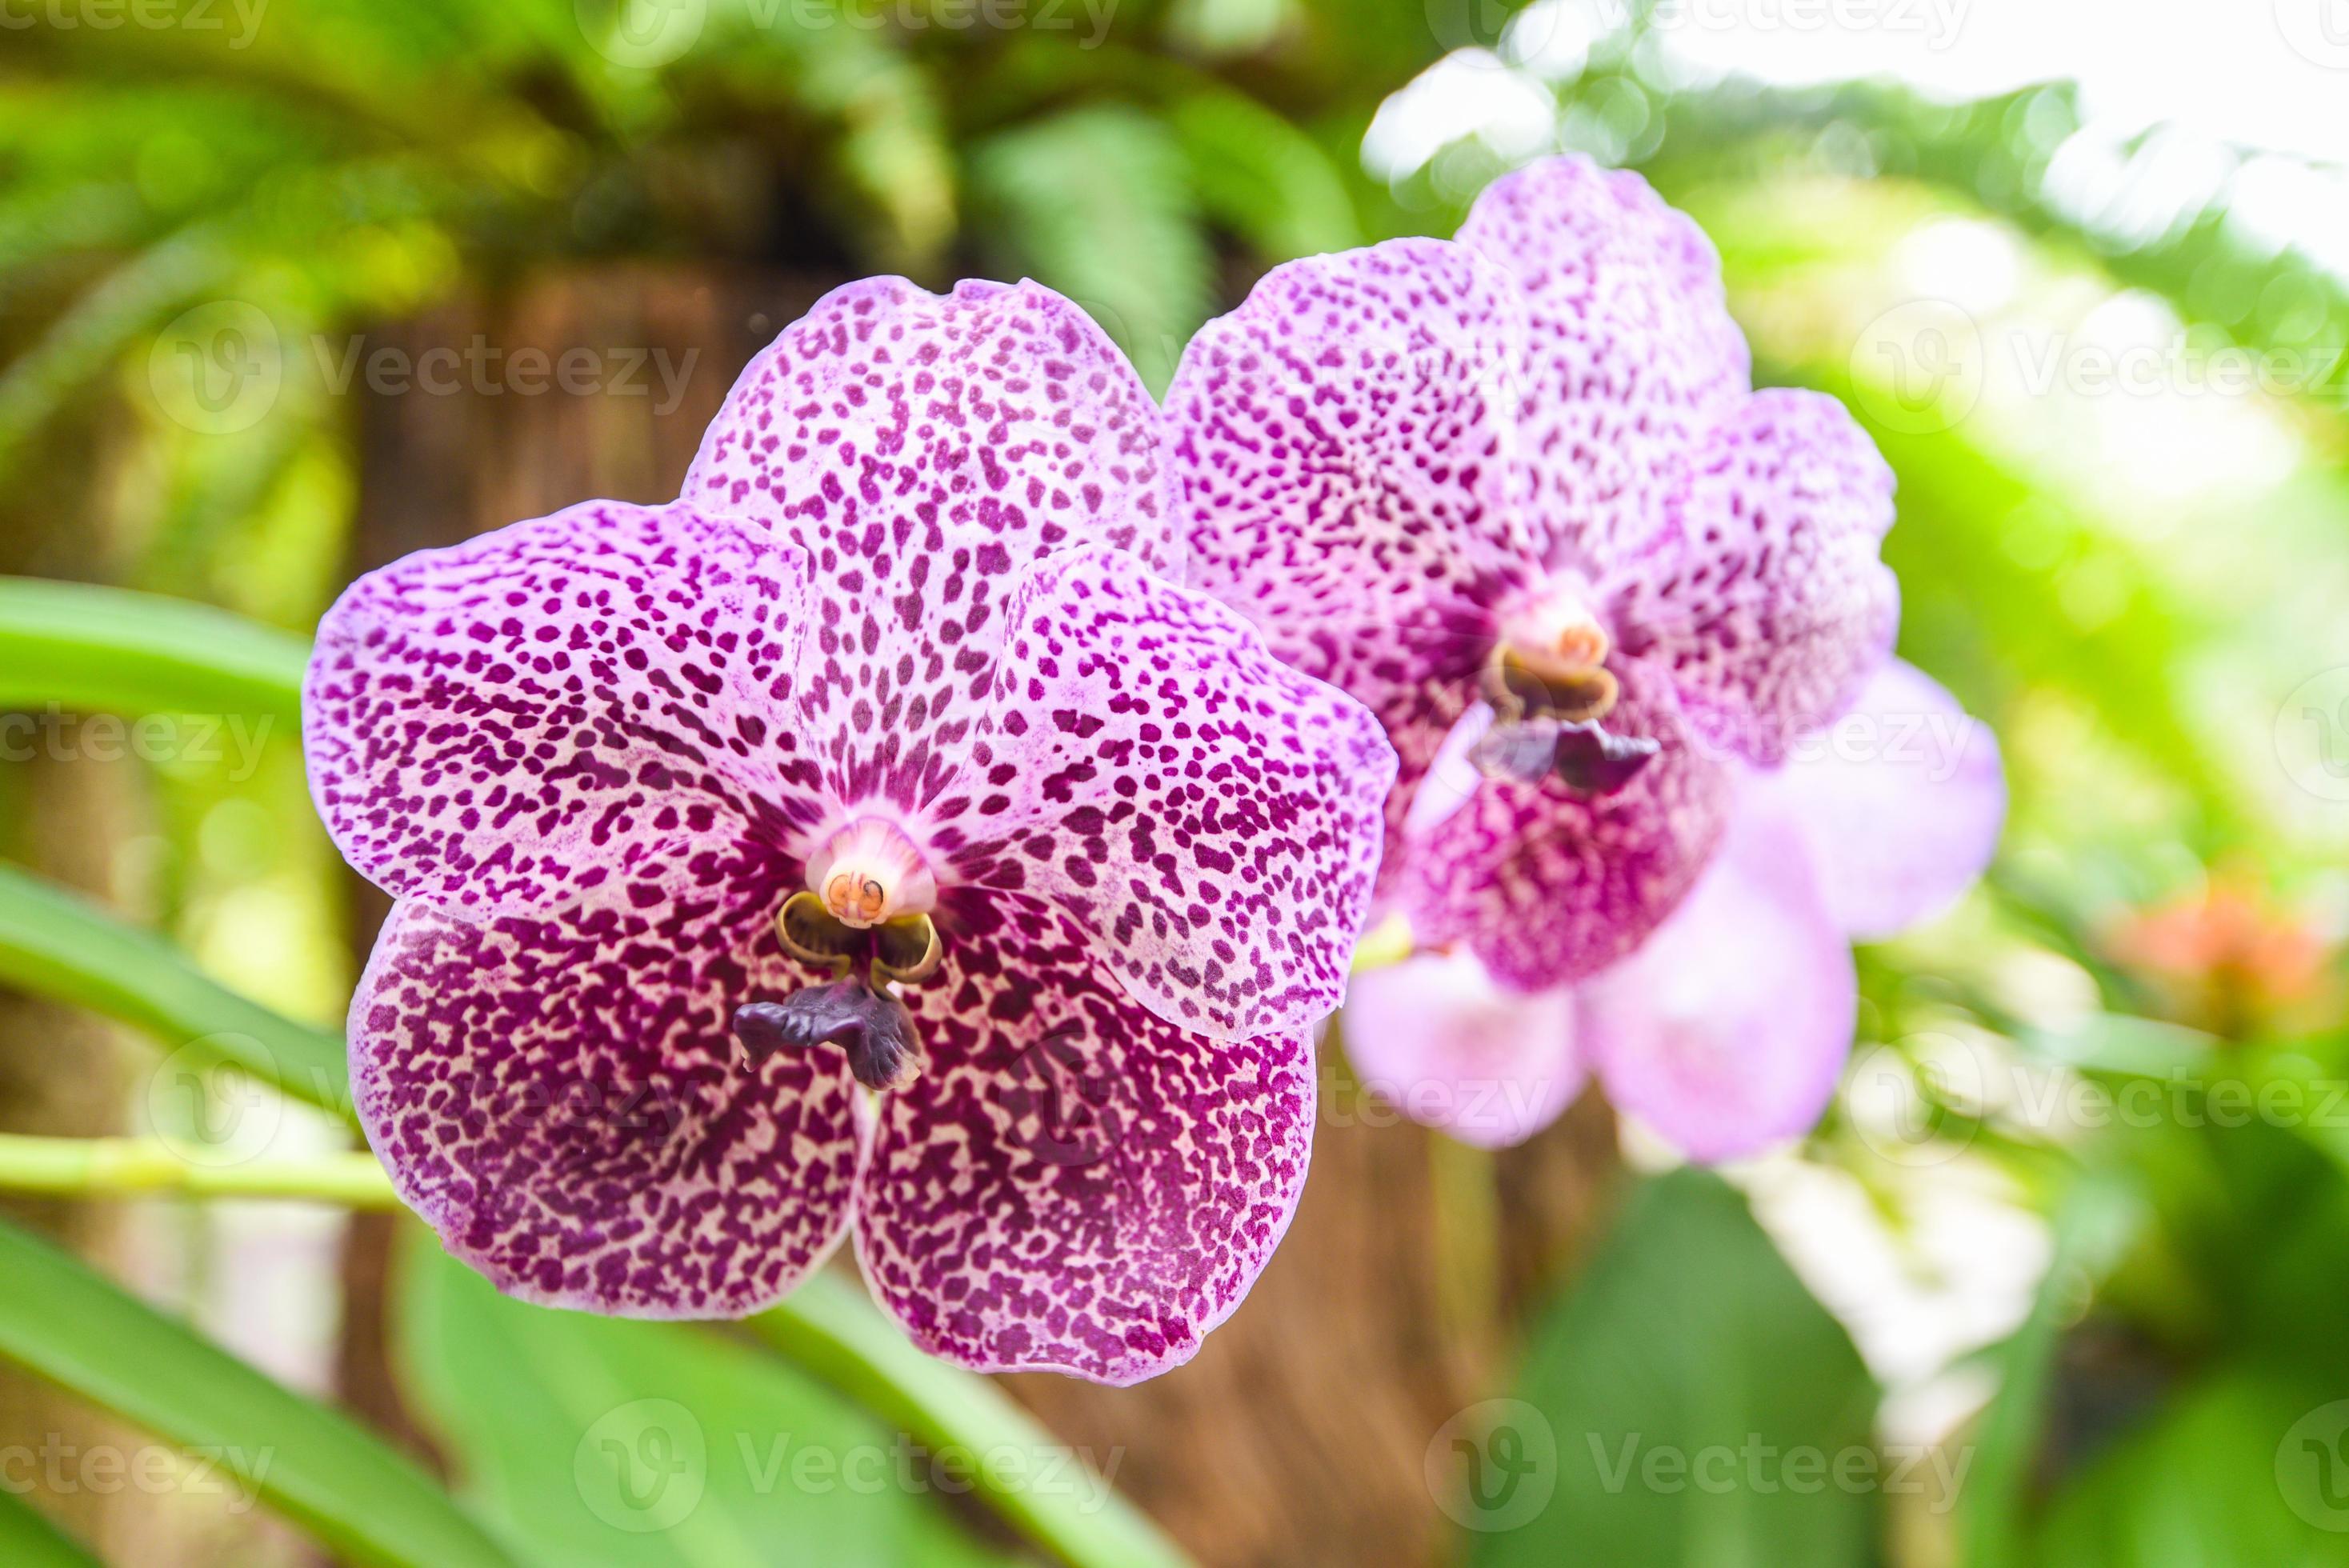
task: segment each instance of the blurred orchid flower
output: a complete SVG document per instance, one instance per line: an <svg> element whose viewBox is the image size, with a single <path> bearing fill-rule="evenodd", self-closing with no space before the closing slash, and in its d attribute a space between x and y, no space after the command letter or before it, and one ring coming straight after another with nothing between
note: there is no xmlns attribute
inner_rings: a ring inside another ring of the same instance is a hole
<svg viewBox="0 0 2349 1568"><path fill-rule="evenodd" d="M946 298L887 278L836 290L750 364L707 435L679 501L658 509L596 501L400 562L355 583L324 621L304 703L307 763L319 811L347 859L398 899L352 1006L349 1032L358 1113L404 1199L500 1288L537 1302L639 1316L736 1316L775 1302L851 1232L875 1296L926 1349L974 1368L1050 1368L1125 1384L1183 1363L1243 1297L1287 1228L1305 1175L1315 1106L1310 1031L1337 1005L1371 896L1393 757L1374 718L1352 700L1274 660L1239 616L1157 574L1175 552L1159 412L1115 346L1069 301L1034 285L964 284Z"/></svg>
<svg viewBox="0 0 2349 1568"><path fill-rule="evenodd" d="M1357 975L1344 1019L1346 1049L1361 1078L1412 1116L1480 1146L1516 1144L1554 1119L1594 1075L1611 1099L1698 1161L1735 1159L1808 1130L1829 1101L1854 1037L1857 987L1848 942L1887 937L1946 910L1989 863L2002 822L2006 791L1992 734L1921 672L1896 660L1878 670L1847 718L1802 747L1781 769L1741 770L1724 843L1690 894L1633 954L1578 985L1528 994L1505 989L1465 952L1423 954ZM1465 746L1456 738L1436 767L1453 767Z"/></svg>
<svg viewBox="0 0 2349 1568"><path fill-rule="evenodd" d="M1464 947L1507 986L1534 991L1588 978L1633 952L1687 894L1722 838L1739 767L1776 765L1803 736L1842 713L1892 645L1898 590L1877 549L1893 517L1891 473L1839 403L1811 393L1751 390L1746 346L1726 310L1715 255L1702 233L1632 174L1559 157L1504 178L1482 194L1455 241L1405 240L1275 268L1238 310L1206 326L1188 348L1167 398L1195 580L1256 622L1277 655L1360 697L1380 716L1401 757L1381 892L1428 945ZM1480 701L1492 711L1454 799L1415 815L1440 747Z"/></svg>

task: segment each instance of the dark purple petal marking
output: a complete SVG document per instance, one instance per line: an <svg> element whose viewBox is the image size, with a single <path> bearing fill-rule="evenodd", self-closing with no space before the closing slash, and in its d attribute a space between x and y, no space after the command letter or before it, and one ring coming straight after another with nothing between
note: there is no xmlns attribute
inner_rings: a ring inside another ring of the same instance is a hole
<svg viewBox="0 0 2349 1568"><path fill-rule="evenodd" d="M1412 835L1400 899L1422 944L1431 946L1464 943L1504 985L1523 991L1542 990L1588 975L1634 949L1687 892L1717 841L1728 809L1733 775L1692 747L1661 675L1633 661L1617 661L1621 694L1608 727L1660 742L1656 756L1612 794L1579 797L1554 776L1539 786L1507 778L1481 779L1464 803Z"/></svg>
<svg viewBox="0 0 2349 1568"><path fill-rule="evenodd" d="M396 906L352 1005L352 1076L360 1119L403 1199L434 1227L447 1247L511 1294L539 1303L636 1316L736 1316L770 1305L822 1260L847 1226L859 1152L847 1071L836 1052L779 1052L746 1068L729 1033L734 1006L750 995L783 995L802 983L768 923L783 884L747 865L703 891L645 910L577 909L543 922L506 919L471 926L410 900Z"/></svg>
<svg viewBox="0 0 2349 1568"><path fill-rule="evenodd" d="M378 885L473 917L551 912L577 902L627 910L660 901L665 890L707 882L707 864L756 821L813 820L811 774L789 724L804 624L805 561L799 552L687 511L595 502L402 561L355 582L323 620L304 696L305 752L315 802L344 857Z"/></svg>
<svg viewBox="0 0 2349 1568"><path fill-rule="evenodd" d="M1221 604L1154 578L1130 556L1097 550L1061 554L1036 565L1021 588L988 725L972 758L985 782L957 825L968 837L956 860L958 878L984 887L1035 892L1070 913L1101 957L1147 1007L1170 1022L1222 1037L1309 1026L1341 1001L1350 951L1366 916L1378 859L1381 807L1394 772L1392 755L1376 720L1356 702L1274 660L1248 624Z"/></svg>
<svg viewBox="0 0 2349 1568"><path fill-rule="evenodd" d="M1668 502L1664 530L1636 557L1619 563L1614 610L1619 644L1626 653L1667 665L1692 724L1708 742L1764 765L1777 764L1792 743L1845 712L1869 674L1889 655L1899 611L1896 579L1878 557L1878 543L1893 521L1893 475L1842 405L1820 394L1776 389L1757 394L1698 451L1692 470Z"/></svg>
<svg viewBox="0 0 2349 1568"><path fill-rule="evenodd" d="M1585 157L1552 158L1499 179L1480 194L1456 239L1512 273L1522 288L1530 326L1529 375L1521 408L1515 493L1538 536L1537 557L1553 564L1604 567L1622 549L1649 536L1665 490L1694 449L1747 395L1751 363L1743 336L1729 315L1713 247L1696 223L1666 204L1636 172L1603 170Z"/></svg>
<svg viewBox="0 0 2349 1568"><path fill-rule="evenodd" d="M1507 274L1469 249L1444 242L1414 239L1288 263L1267 274L1238 310L1208 325L1190 344L1166 400L1197 583L1253 620L1282 659L1356 696L1380 716L1402 758L1389 823L1399 829L1420 776L1466 704L1461 683L1475 676L1493 645L1495 602L1524 581L1536 558L1535 541L1508 497L1515 406L1525 375L1525 309Z"/></svg>
<svg viewBox="0 0 2349 1568"><path fill-rule="evenodd" d="M1005 626L1008 596L1027 563L1054 550L1097 543L1132 552L1162 569L1175 562L1171 478L1162 464L1162 424L1156 406L1115 346L1075 304L1039 285L967 283L939 297L896 278L877 278L836 290L751 362L707 435L683 490L688 504L755 521L807 551L815 582L801 716L829 789L843 801L877 799L911 811L938 798L965 758Z"/></svg>
<svg viewBox="0 0 2349 1568"><path fill-rule="evenodd" d="M1208 1042L1142 1009L1092 957L1093 937L1040 903L1015 895L949 898L947 965L936 980L906 995L931 1059L919 1080L884 1099L857 1229L858 1254L876 1296L930 1352L979 1370L1060 1370L1110 1384L1133 1383L1189 1360L1206 1333L1236 1309L1287 1229L1306 1176L1315 1102L1310 1043L1301 1029L1234 1042Z"/></svg>

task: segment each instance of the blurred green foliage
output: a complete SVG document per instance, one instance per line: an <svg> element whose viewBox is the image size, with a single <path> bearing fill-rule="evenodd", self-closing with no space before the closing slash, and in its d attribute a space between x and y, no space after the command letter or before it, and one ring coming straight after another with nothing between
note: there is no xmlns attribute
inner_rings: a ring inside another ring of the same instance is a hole
<svg viewBox="0 0 2349 1568"><path fill-rule="evenodd" d="M2349 1364L2333 1324L2349 1288L2349 1113L2325 1097L2349 1076L2342 951L2349 811L2279 758L2302 683L2349 662L2349 485L2342 414L2349 289L2311 255L2230 223L2224 188L2142 221L2138 138L2096 201L2050 175L2084 125L2079 96L2061 82L1951 105L1879 81L1795 90L1672 71L1636 15L1568 65L1513 65L1506 8L1315 0L1131 0L1055 28L954 27L948 6L911 0L883 27L774 0L652 7L629 0L277 0L263 27L12 33L0 79L0 543L13 550L45 507L98 519L113 576L305 628L334 586L356 492L350 407L295 354L270 416L239 430L196 433L159 408L181 368L157 349L181 314L222 300L250 303L286 344L576 261L664 256L830 273L1033 274L1085 304L1161 386L1189 333L1278 259L1405 232L1447 233L1482 183L1533 150L1464 134L1391 179L1365 174L1358 150L1384 96L1457 45L1554 102L1553 143L1640 168L1713 233L1762 378L1834 391L1867 422L1899 476L1903 648L2001 734L2015 798L2006 850L1982 895L1932 930L1864 954L1863 1062L1897 1069L1929 1130L1893 1140L1856 1094L1804 1150L1905 1236L1935 1189L1976 1181L2045 1222L2053 1266L2016 1329L1968 1362L1998 1393L1951 1439L1972 1455L1958 1506L1915 1560L1990 1565L2317 1563L2349 1560ZM1518 1392L1560 1435L1563 1485L1590 1475L1589 1431L1697 1447L1782 1429L1829 1449L1865 1440L1868 1372L1727 1191L1688 1176L1644 1191L1588 1275L1536 1329ZM1623 1562L1910 1562L1882 1499L1793 1503L1637 1490L1578 1497L1477 1556L1524 1562L1606 1540ZM219 917L251 858L204 859L204 841L303 815L299 780L280 768L246 780L182 779L171 835L216 965L251 951L255 928L312 943L287 1008L327 1015L337 986L321 850L279 842L265 865L279 924ZM2017 359L2089 336L2116 297L2174 326L2189 363L2236 347L2293 364L2291 387L2193 405L2016 383ZM479 1357L493 1329L453 1278L419 1284L419 1322ZM2297 1110L2214 1115L2217 1100L2298 1084ZM496 1423L439 1392L468 1449L496 1450ZM2121 1101L2151 1087L2148 1115L2083 1115L2083 1093ZM1923 360L1949 332L1986 362Z"/></svg>

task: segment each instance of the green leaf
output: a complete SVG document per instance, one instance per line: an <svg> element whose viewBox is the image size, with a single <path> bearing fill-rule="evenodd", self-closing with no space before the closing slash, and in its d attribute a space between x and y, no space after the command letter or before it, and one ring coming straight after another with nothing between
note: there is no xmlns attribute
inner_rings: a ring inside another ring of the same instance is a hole
<svg viewBox="0 0 2349 1568"><path fill-rule="evenodd" d="M543 1308L508 1298L414 1232L402 1257L399 1290L403 1379L461 1468L482 1511L500 1525L524 1562L559 1568L591 1563L608 1568L745 1568L749 1565L823 1563L831 1568L1001 1563L953 1526L930 1465L911 1439L753 1346L682 1325L635 1323Z"/></svg>
<svg viewBox="0 0 2349 1568"><path fill-rule="evenodd" d="M968 161L973 207L988 216L1004 275L1025 273L1073 299L1123 348L1154 394L1164 389L1184 346L1208 314L1210 259L1199 225L1184 152L1161 122L1130 108L1099 106L1071 110L997 135L980 145Z"/></svg>
<svg viewBox="0 0 2349 1568"><path fill-rule="evenodd" d="M2046 1568L2308 1568L2348 1563L2349 1493L2349 1405L2269 1374L2222 1372L2171 1398L2147 1425L2119 1439L2055 1497L2032 1561Z"/></svg>
<svg viewBox="0 0 2349 1568"><path fill-rule="evenodd" d="M5 1489L0 1489L0 1559L16 1568L99 1568L98 1560L60 1532L32 1507Z"/></svg>
<svg viewBox="0 0 2349 1568"><path fill-rule="evenodd" d="M347 1418L293 1393L120 1290L78 1261L22 1231L0 1222L0 1356L185 1449L215 1459L223 1478L252 1491L337 1553L357 1563L436 1568L508 1564L511 1560L414 1465Z"/></svg>
<svg viewBox="0 0 2349 1568"><path fill-rule="evenodd" d="M1974 1460L1957 1501L1958 1536L1968 1568L2017 1568L2024 1560L2025 1511L2053 1389L2060 1337L2086 1283L2102 1276L2145 1218L2125 1181L2091 1173L2067 1189L2054 1215L2054 1256L2023 1326L1982 1357L1999 1378L1998 1391L1972 1438Z"/></svg>
<svg viewBox="0 0 2349 1568"><path fill-rule="evenodd" d="M289 738L300 731L300 690L310 649L302 638L189 601L84 584L0 577L0 709L36 707L52 702L74 709L139 714L177 712L212 715L254 715L284 727Z"/></svg>
<svg viewBox="0 0 2349 1568"><path fill-rule="evenodd" d="M1119 1568L1177 1568L1188 1560L1150 1521L1102 1481L1096 1491L1071 1469L1070 1487L1041 1488L1003 1460L1067 1450L991 1381L956 1370L921 1352L854 1289L834 1276L818 1274L797 1289L780 1308L752 1319L748 1326L797 1364L819 1376L882 1419L895 1424L935 1451L955 1447L974 1454L981 1500L1021 1531L1070 1563L1115 1564Z"/></svg>
<svg viewBox="0 0 2349 1568"><path fill-rule="evenodd" d="M1292 123L1240 93L1216 90L1190 96L1174 106L1171 120L1190 161L1191 180L1204 211L1220 224L1242 237L1269 263L1361 245L1362 232L1343 180L1323 150Z"/></svg>
<svg viewBox="0 0 2349 1568"><path fill-rule="evenodd" d="M1870 1431L1878 1392L1845 1331L1803 1287L1734 1190L1710 1174L1689 1168L1639 1188L1584 1276L1537 1327L1509 1415L1464 1428L1454 1449L1464 1461L1446 1511L1479 1531L1472 1561L1481 1568L1552 1568L1560 1562L1699 1568L1858 1567L1874 1562L1878 1508L1873 1488L1851 1477L1882 1478ZM1545 1454L1556 1495L1541 1501Z"/></svg>
<svg viewBox="0 0 2349 1568"><path fill-rule="evenodd" d="M86 900L0 862L0 982L36 995L82 1007L140 1028L171 1047L187 1050L201 1067L222 1063L243 1069L290 1096L348 1119L351 1116L345 1044L335 1035L295 1023L209 979L167 940L122 924Z"/></svg>

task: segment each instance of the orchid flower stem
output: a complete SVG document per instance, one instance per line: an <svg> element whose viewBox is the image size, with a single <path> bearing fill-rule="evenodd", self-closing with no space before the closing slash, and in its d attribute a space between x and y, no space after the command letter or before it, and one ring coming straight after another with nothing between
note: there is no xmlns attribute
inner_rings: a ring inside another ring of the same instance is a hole
<svg viewBox="0 0 2349 1568"><path fill-rule="evenodd" d="M81 1139L0 1135L0 1191L56 1197L105 1199L170 1195L195 1199L256 1199L307 1202L354 1209L397 1209L399 1203L375 1156L363 1151L288 1159L251 1159L233 1163L211 1163L186 1158L169 1140L140 1138Z"/></svg>
<svg viewBox="0 0 2349 1568"><path fill-rule="evenodd" d="M1434 1216L1436 1310L1447 1339L1482 1363L1497 1348L1501 1256L1499 1197L1495 1160L1490 1152L1435 1132L1428 1138L1429 1171ZM1492 1368L1478 1365L1479 1376Z"/></svg>

